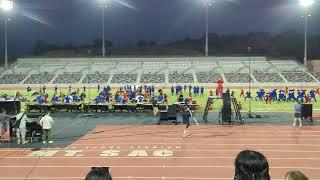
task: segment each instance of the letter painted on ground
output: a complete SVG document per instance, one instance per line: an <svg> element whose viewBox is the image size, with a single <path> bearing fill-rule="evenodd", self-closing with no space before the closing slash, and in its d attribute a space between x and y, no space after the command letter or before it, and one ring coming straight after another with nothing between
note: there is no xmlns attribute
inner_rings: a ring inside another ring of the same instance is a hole
<svg viewBox="0 0 320 180"><path fill-rule="evenodd" d="M37 157L51 157L55 155L58 151L54 150L41 150L39 151L34 151L28 155L26 156Z"/></svg>
<svg viewBox="0 0 320 180"><path fill-rule="evenodd" d="M82 150L65 150L65 152L66 152L64 156L67 157L71 157L78 156L76 157L83 156L82 154L77 154L83 152Z"/></svg>
<svg viewBox="0 0 320 180"><path fill-rule="evenodd" d="M147 151L143 150L135 150L128 154L129 157L148 157L148 155Z"/></svg>
<svg viewBox="0 0 320 180"><path fill-rule="evenodd" d="M153 156L162 157L169 157L174 155L173 151L167 150L157 150L153 152Z"/></svg>
<svg viewBox="0 0 320 180"><path fill-rule="evenodd" d="M114 157L119 156L120 151L118 150L105 150L107 151L103 151L100 155L100 156L107 157Z"/></svg>

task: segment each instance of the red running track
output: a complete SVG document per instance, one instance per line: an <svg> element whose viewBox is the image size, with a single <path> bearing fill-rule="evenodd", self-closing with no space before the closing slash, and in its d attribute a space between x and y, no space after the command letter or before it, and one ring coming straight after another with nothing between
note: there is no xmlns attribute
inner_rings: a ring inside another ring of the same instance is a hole
<svg viewBox="0 0 320 180"><path fill-rule="evenodd" d="M260 151L268 158L272 179L283 179L286 172L290 170L301 170L312 179L320 179L320 126L297 127L281 126L194 126L190 127L193 134L191 138L184 140L180 139L184 126L150 126L126 125L124 126L98 126L92 131L66 148L48 148L37 151L31 151L31 149L0 149L0 179L10 180L15 179L39 179L43 180L56 179L70 180L75 179L83 179L92 166L110 166L112 175L116 179L143 179L147 180L158 179L186 180L227 179L233 179L233 165L235 157L240 150L248 149Z"/></svg>

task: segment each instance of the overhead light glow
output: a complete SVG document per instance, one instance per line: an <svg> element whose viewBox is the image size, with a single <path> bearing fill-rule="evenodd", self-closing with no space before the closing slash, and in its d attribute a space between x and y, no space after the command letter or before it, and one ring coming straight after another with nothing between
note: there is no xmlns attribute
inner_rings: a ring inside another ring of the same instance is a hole
<svg viewBox="0 0 320 180"><path fill-rule="evenodd" d="M314 0L299 0L300 5L304 7L310 7L312 4L313 6Z"/></svg>
<svg viewBox="0 0 320 180"><path fill-rule="evenodd" d="M1 0L0 6L2 10L3 9L5 11L9 11L13 9L13 2L9 0Z"/></svg>

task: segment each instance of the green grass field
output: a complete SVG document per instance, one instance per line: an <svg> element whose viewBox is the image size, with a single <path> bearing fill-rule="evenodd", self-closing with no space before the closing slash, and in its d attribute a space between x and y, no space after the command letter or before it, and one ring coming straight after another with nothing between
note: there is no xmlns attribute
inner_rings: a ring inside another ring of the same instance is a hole
<svg viewBox="0 0 320 180"><path fill-rule="evenodd" d="M295 102L273 102L270 104L266 104L265 101L256 101L253 99L251 105L252 103L252 112L292 112ZM194 99L200 106L202 110L205 106L209 95L209 90L206 90L204 96L193 97L193 101ZM249 101L245 101L243 97L239 97L240 91L240 89L236 89L238 90L235 90L237 100L241 102L242 106L242 112L247 112L249 108ZM90 89L92 90L87 89L87 101L90 96L90 99L94 99L98 94L98 93L96 89ZM177 97L176 95L172 96L170 90L166 89L168 90L164 90L164 93L168 95L169 100L169 104L173 103L177 101ZM29 100L32 100L36 98L31 96L32 93L28 94L26 90L19 90L20 93ZM13 95L15 94L16 90L1 90L1 94L6 94L14 96ZM222 105L222 101L218 101L213 104L214 110L220 109L221 105ZM320 109L320 103L316 101L316 103L312 101L314 110ZM50 100L52 96L54 91L52 90L48 90L49 96ZM250 92L252 92L252 96L255 97L256 93L255 94L256 90L255 89ZM66 94L69 93L67 89L63 90L60 90ZM21 106L25 109L26 105L24 102ZM189 93L184 93L184 97L189 95L187 94ZM111 92L114 94L115 90Z"/></svg>

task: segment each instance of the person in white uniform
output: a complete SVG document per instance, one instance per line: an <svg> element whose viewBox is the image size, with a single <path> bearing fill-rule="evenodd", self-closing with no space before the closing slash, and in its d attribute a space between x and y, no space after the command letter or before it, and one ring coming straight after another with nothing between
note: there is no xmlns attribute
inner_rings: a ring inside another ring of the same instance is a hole
<svg viewBox="0 0 320 180"><path fill-rule="evenodd" d="M51 136L52 131L51 130L54 124L53 118L50 116L50 112L48 110L45 114L45 116L41 118L40 123L41 127L42 125L43 133L43 144L47 143L47 142L51 144L52 142L53 144L52 136Z"/></svg>

